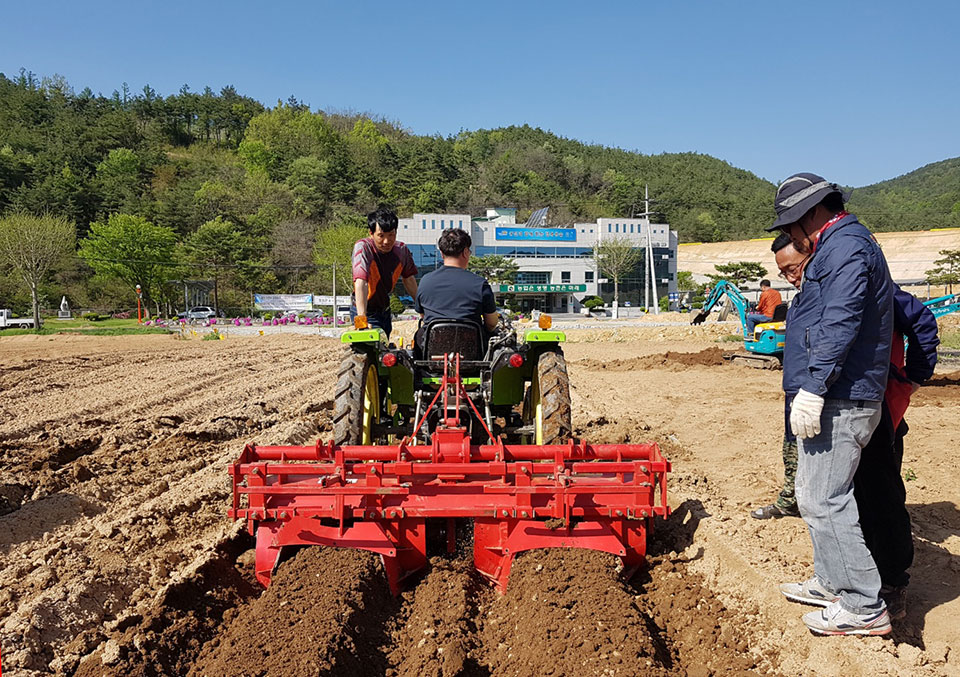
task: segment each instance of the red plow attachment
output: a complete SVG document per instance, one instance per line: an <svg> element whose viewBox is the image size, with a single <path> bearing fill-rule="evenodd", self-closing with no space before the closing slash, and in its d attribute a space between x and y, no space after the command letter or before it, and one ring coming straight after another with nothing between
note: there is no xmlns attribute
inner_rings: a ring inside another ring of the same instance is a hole
<svg viewBox="0 0 960 677"><path fill-rule="evenodd" d="M621 444L509 445L497 440L487 445L472 445L466 429L453 417L433 433L431 445L413 445L406 440L395 446L338 446L318 443L314 446L248 446L230 469L233 485L232 517L246 520L251 534L256 533L256 576L267 586L283 545L322 545L363 549L381 555L392 592L399 593L403 580L427 564L427 524L439 526L446 533L445 546L450 553L456 550L456 521L465 517L473 520L473 551L475 567L503 592L516 554L536 548L569 547L593 549L619 556L628 568L644 563L647 533L652 529L654 515L668 515L666 477L671 467L656 444Z"/></svg>

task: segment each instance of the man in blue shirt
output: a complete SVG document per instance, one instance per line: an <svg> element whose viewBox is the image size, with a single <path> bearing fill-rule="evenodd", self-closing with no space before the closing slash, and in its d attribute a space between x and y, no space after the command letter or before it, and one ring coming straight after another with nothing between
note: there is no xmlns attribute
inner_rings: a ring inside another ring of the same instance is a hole
<svg viewBox="0 0 960 677"><path fill-rule="evenodd" d="M792 401L789 424L799 440L796 491L799 510L808 526L813 547L814 577L804 582L782 584L779 589L788 599L825 607L802 617L806 626L818 634L885 635L891 631L889 614L879 595L881 579L861 530L853 483L862 452L878 424L888 376L893 330L893 285L884 256L871 233L843 208L845 200L840 187L814 174L802 173L791 176L779 186L775 200L776 220L768 230L784 229L800 254L810 254L799 295L789 309L786 324L783 388Z"/></svg>
<svg viewBox="0 0 960 677"><path fill-rule="evenodd" d="M423 325L438 319L447 319L471 321L489 331L495 330L499 321L494 294L488 282L483 278L467 270L472 242L470 235L462 229L451 229L445 231L438 240L438 247L443 257L443 267L424 275L418 287L414 307L421 315ZM422 331L417 331L416 345L421 345Z"/></svg>

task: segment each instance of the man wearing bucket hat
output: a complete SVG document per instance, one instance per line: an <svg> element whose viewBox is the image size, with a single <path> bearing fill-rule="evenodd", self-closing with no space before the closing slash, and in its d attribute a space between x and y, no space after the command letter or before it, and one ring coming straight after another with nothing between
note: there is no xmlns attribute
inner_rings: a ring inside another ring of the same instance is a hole
<svg viewBox="0 0 960 677"><path fill-rule="evenodd" d="M862 453L879 421L887 378L893 328L893 285L884 256L870 232L843 208L846 197L840 187L815 174L801 173L791 176L778 187L775 201L776 219L768 231L781 229L789 235L797 251L810 257L803 274L802 291L791 306L787 317L783 385L787 397L792 399L789 425L798 439L799 454L796 484L797 504L810 532L814 556L814 575L808 582L781 584L781 592L789 599L825 608L803 615L804 623L817 634L885 635L891 631L889 615L879 595L882 580L865 542L854 497L853 479Z"/></svg>

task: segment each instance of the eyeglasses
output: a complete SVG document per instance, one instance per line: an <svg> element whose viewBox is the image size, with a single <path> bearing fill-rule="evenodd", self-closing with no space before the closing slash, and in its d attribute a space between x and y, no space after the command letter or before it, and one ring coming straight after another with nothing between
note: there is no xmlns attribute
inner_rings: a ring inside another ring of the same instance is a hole
<svg viewBox="0 0 960 677"><path fill-rule="evenodd" d="M807 254L798 264L779 270L778 277L785 280L791 277L797 277L802 271L811 254Z"/></svg>

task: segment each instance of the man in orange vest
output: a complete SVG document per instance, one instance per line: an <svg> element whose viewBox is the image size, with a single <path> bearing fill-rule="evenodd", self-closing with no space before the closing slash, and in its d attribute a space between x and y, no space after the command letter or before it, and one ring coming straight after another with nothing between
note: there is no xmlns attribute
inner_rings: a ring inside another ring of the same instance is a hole
<svg viewBox="0 0 960 677"><path fill-rule="evenodd" d="M760 282L761 294L756 308L756 312L747 314L746 318L748 335L752 335L756 324L771 321L774 315L774 311L782 302L781 294L776 290L772 288L769 280L764 279Z"/></svg>

